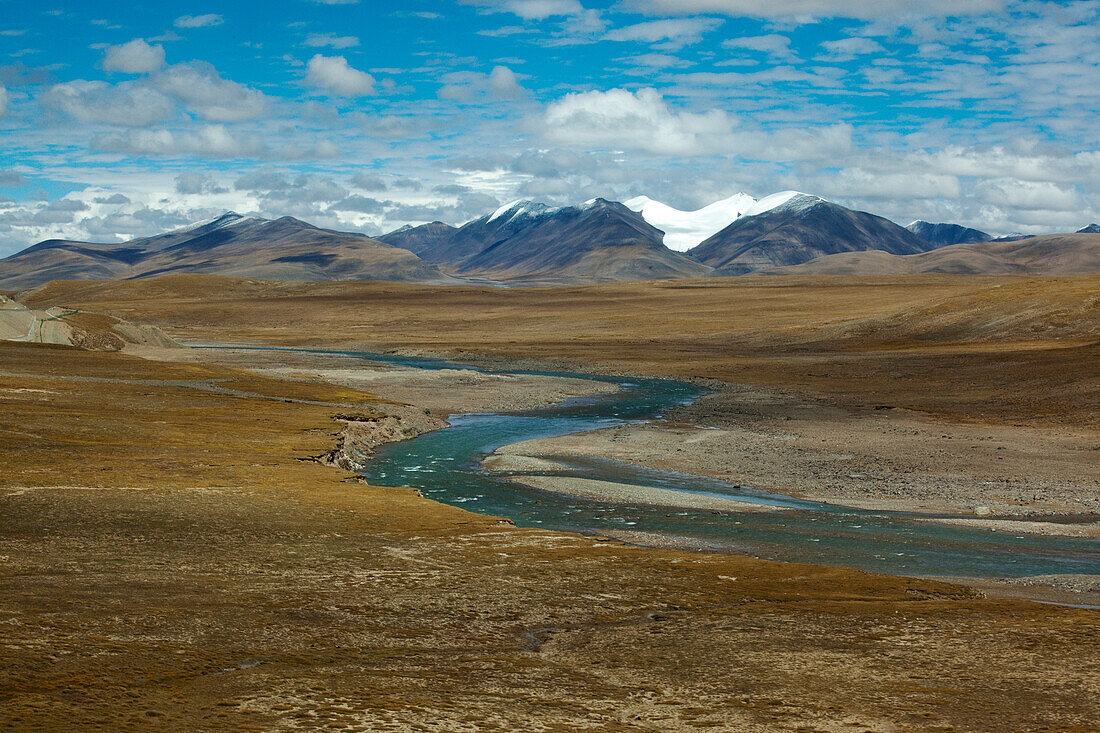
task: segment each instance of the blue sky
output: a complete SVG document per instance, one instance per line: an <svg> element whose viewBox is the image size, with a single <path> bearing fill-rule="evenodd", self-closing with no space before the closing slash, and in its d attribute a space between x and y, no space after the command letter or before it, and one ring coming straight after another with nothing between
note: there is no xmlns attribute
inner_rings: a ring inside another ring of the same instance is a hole
<svg viewBox="0 0 1100 733"><path fill-rule="evenodd" d="M0 2L0 256L52 236L109 241L153 233L232 210L266 216L294 215L317 224L372 233L436 219L458 224L521 196L559 204L645 194L682 208L694 208L743 190L757 197L792 187L906 223L916 218L963 223L997 233L1068 231L1100 218L1100 1L909 0L469 0L386 4L361 0L53 2Z"/></svg>

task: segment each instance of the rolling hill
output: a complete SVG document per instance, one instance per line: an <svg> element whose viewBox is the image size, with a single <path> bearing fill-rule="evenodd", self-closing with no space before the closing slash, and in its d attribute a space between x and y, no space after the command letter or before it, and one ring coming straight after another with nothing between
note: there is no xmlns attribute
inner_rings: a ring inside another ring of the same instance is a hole
<svg viewBox="0 0 1100 733"><path fill-rule="evenodd" d="M939 273L944 274L1060 276L1088 275L1100 272L1100 234L1061 234L1039 236L1013 241L958 244L923 253L901 256L879 251L848 252L824 256L806 263L766 270L766 274L796 275L852 275L865 276Z"/></svg>
<svg viewBox="0 0 1100 733"><path fill-rule="evenodd" d="M203 273L288 280L346 280L359 279L438 283L455 282L436 267L408 251L359 234L324 230L288 216L273 220L243 216L230 212L211 221L159 235L118 243L95 243L64 240L47 240L0 261L0 288L15 289L31 288L56 279L125 279L180 272Z"/></svg>

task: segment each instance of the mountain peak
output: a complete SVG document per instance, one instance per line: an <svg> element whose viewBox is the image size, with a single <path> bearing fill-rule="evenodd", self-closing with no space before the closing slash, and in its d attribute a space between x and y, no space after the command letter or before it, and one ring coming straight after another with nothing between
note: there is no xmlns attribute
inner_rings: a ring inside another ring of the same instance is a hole
<svg viewBox="0 0 1100 733"><path fill-rule="evenodd" d="M532 217L554 212L559 209L545 204L528 199L519 199L501 206L490 215L487 221L492 222L504 218L509 221L522 217Z"/></svg>
<svg viewBox="0 0 1100 733"><path fill-rule="evenodd" d="M793 190L787 190L770 195L758 201L742 214L746 217L758 215L775 210L793 211L804 210L820 203L827 203L825 199L817 196Z"/></svg>
<svg viewBox="0 0 1100 733"><path fill-rule="evenodd" d="M1091 223L1091 224L1077 231L1077 233L1092 234L1100 234L1100 224L1095 223Z"/></svg>
<svg viewBox="0 0 1100 733"><path fill-rule="evenodd" d="M937 248L957 244L989 241L992 237L988 233L956 224L946 223L934 223L922 220L917 220L905 227L910 232Z"/></svg>

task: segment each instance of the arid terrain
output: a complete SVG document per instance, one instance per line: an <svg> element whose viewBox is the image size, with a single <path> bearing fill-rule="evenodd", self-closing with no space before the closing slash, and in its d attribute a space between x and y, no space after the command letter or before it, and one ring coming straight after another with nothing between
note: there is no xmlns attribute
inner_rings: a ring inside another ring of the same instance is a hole
<svg viewBox="0 0 1100 733"><path fill-rule="evenodd" d="M0 342L0 657L0 725L13 730L71 729L620 730L1094 730L1100 720L1100 658L1095 610L986 597L969 587L737 556L636 547L590 537L529 530L426 500L411 489L371 487L328 460L353 430L384 440L435 427L452 411L523 409L598 389L581 380L348 370L333 356L144 348L144 356ZM966 510L983 503L996 519L1095 522L1100 383L1100 279L908 277L708 280L507 291L368 283L282 283L189 275L119 283L55 283L19 297L31 307L72 306L159 327L184 342L263 343L439 354L479 362L691 378L715 391L658 426L631 426L570 448L760 483L776 490L850 503L887 502Z"/></svg>

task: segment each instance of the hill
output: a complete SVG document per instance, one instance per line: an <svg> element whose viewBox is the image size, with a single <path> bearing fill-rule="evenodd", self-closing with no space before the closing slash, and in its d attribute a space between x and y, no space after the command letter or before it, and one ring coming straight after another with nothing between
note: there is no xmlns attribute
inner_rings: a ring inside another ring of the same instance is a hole
<svg viewBox="0 0 1100 733"><path fill-rule="evenodd" d="M769 269L766 274L803 275L890 275L940 273L944 274L1065 276L1100 274L1100 234L1062 234L1037 236L1019 240L954 245L915 255L901 256L879 251L849 252L825 256L799 265Z"/></svg>
<svg viewBox="0 0 1100 733"><path fill-rule="evenodd" d="M387 280L434 283L454 282L451 278L405 249L398 248L360 234L322 229L288 216L273 220L243 216L230 212L211 221L159 235L118 243L95 243L64 240L47 240L0 261L0 288L17 289L31 288L56 279L126 279L178 272L201 273L294 280Z"/></svg>

